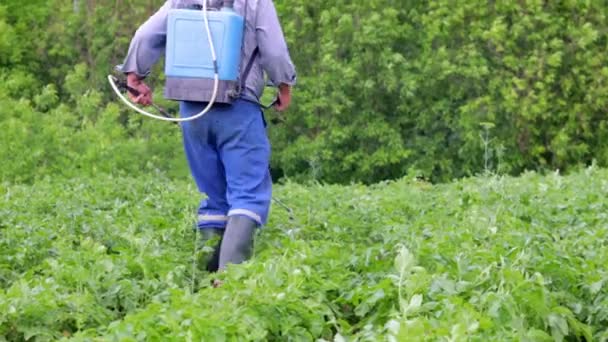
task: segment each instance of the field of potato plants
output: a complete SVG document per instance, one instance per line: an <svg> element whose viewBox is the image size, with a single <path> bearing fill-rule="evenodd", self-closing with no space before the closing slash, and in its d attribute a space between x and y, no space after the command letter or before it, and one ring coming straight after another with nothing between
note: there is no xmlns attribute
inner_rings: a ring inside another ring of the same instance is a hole
<svg viewBox="0 0 608 342"><path fill-rule="evenodd" d="M590 168L568 176L528 174L515 178L489 175L435 186L411 178L369 186L357 185L345 186L281 184L276 187L275 195L290 211L275 202L270 223L258 233L254 259L216 276L225 282L220 288L210 286L215 276L203 272L196 262L209 248L196 248L193 221L199 195L191 183L172 180L159 175L145 175L136 178L105 176L67 180L48 177L28 185L0 184L0 341L608 341L608 171Z"/></svg>

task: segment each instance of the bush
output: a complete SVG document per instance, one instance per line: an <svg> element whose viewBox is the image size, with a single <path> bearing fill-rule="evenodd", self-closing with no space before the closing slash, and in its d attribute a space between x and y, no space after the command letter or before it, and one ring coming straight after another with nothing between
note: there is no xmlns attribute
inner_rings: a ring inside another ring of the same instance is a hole
<svg viewBox="0 0 608 342"><path fill-rule="evenodd" d="M373 182L410 172L437 181L479 173L486 168L514 174L527 169L568 169L596 161L605 166L608 160L604 141L608 132L605 111L608 86L606 15L602 4L588 1L548 2L541 1L501 2L436 0L397 7L392 2L379 0L360 3L311 1L281 2L280 8L299 71L301 83L295 94L295 108L287 117L287 124L273 132L276 150L275 166L291 176L313 176L323 180L345 182L354 181Z"/></svg>

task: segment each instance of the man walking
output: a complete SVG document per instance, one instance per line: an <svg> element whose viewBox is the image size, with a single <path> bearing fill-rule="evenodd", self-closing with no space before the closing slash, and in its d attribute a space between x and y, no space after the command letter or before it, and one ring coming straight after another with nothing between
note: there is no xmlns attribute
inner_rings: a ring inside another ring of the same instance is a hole
<svg viewBox="0 0 608 342"><path fill-rule="evenodd" d="M211 272L224 269L230 263L237 264L248 260L252 256L254 231L267 222L271 200L272 182L269 171L270 146L259 101L266 83L264 72L279 89L278 100L275 109L282 112L289 107L291 99L291 89L296 79L296 74L272 0L235 0L233 9L245 18L245 25L240 76L243 86L238 97L230 104L217 104L204 116L195 120L182 123L184 148L191 172L199 190L208 196L201 202L198 212L198 227L204 239L210 239L217 236L220 242L215 246L215 251L207 264L207 270ZM203 0L169 0L138 29L131 42L128 54L120 70L127 75L128 85L140 92L139 96L129 95L133 102L145 105L152 104L151 91L143 81L165 50L168 11L174 8L200 8ZM197 114L208 105L204 102L180 101L180 112L182 117L189 117ZM216 8L221 7L223 1L209 0L207 6ZM167 88L175 86L167 82ZM206 33L201 27L201 35Z"/></svg>

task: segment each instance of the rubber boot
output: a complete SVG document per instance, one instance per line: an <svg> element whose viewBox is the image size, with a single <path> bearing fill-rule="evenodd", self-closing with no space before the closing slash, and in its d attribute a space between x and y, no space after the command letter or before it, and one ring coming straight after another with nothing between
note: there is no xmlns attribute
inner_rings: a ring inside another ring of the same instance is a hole
<svg viewBox="0 0 608 342"><path fill-rule="evenodd" d="M208 242L215 239L219 239L215 244L211 256L207 255L203 256L202 264L205 264L205 268L209 273L217 272L219 266L220 248L222 241L222 237L224 233L224 229L216 228L205 228L200 230L201 236L200 242L200 246L204 246L208 244Z"/></svg>
<svg viewBox="0 0 608 342"><path fill-rule="evenodd" d="M253 253L254 235L257 227L257 223L251 219L245 216L231 216L228 221L221 245L219 260L219 270L224 270L228 264L239 264L250 259Z"/></svg>

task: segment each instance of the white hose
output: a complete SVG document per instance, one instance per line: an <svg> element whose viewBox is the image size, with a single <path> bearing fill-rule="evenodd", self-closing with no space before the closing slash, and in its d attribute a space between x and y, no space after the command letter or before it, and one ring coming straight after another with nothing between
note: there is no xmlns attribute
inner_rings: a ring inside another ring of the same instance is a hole
<svg viewBox="0 0 608 342"><path fill-rule="evenodd" d="M199 118L206 114L211 108L215 102L217 95L219 84L219 76L217 68L217 58L207 14L207 1L203 1L203 8L205 27L207 32L207 36L210 47L212 58L214 65L214 86L211 99L206 108L196 115L186 118L168 118L163 116L159 116L148 112L136 106L123 95L118 88L115 83L112 75L108 75L108 80L112 88L119 98L129 107L139 113L154 119L173 122L182 122L191 121Z"/></svg>

